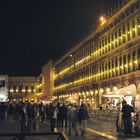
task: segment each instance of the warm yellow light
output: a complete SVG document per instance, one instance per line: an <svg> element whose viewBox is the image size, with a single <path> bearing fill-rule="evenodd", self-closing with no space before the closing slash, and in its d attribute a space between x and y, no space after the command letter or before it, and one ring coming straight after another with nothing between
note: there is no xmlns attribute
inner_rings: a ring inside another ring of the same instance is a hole
<svg viewBox="0 0 140 140"><path fill-rule="evenodd" d="M106 22L106 18L102 16L100 18L101 25L105 24Z"/></svg>
<svg viewBox="0 0 140 140"><path fill-rule="evenodd" d="M25 92L25 89L22 89L22 92Z"/></svg>
<svg viewBox="0 0 140 140"><path fill-rule="evenodd" d="M37 88L40 88L42 86L42 82L41 84L37 85Z"/></svg>
<svg viewBox="0 0 140 140"><path fill-rule="evenodd" d="M134 63L137 64L137 60L135 60Z"/></svg>
<svg viewBox="0 0 140 140"><path fill-rule="evenodd" d="M95 94L99 93L98 92L98 90L95 90Z"/></svg>
<svg viewBox="0 0 140 140"><path fill-rule="evenodd" d="M44 93L38 93L35 95L39 96L43 94Z"/></svg>
<svg viewBox="0 0 140 140"><path fill-rule="evenodd" d="M123 34L123 37L125 37L125 34Z"/></svg>
<svg viewBox="0 0 140 140"><path fill-rule="evenodd" d="M133 28L133 31L135 31L135 28Z"/></svg>
<svg viewBox="0 0 140 140"><path fill-rule="evenodd" d="M138 25L138 28L140 28L140 25Z"/></svg>
<svg viewBox="0 0 140 140"><path fill-rule="evenodd" d="M129 30L128 33L129 34L130 34Z"/></svg>
<svg viewBox="0 0 140 140"><path fill-rule="evenodd" d="M31 89L28 89L29 94L31 91Z"/></svg>
<svg viewBox="0 0 140 140"><path fill-rule="evenodd" d="M89 92L87 90L86 95L89 95Z"/></svg>
<svg viewBox="0 0 140 140"><path fill-rule="evenodd" d="M13 93L15 91L12 89L10 89L10 92Z"/></svg>
<svg viewBox="0 0 140 140"><path fill-rule="evenodd" d="M104 19L103 15L102 17L101 15L100 20L103 21Z"/></svg>
<svg viewBox="0 0 140 140"><path fill-rule="evenodd" d="M123 69L123 66L120 66L121 69Z"/></svg>
<svg viewBox="0 0 140 140"><path fill-rule="evenodd" d="M129 65L132 65L132 62L130 62Z"/></svg>
<svg viewBox="0 0 140 140"><path fill-rule="evenodd" d="M18 92L18 89L16 89L16 92Z"/></svg>
<svg viewBox="0 0 140 140"><path fill-rule="evenodd" d="M126 67L127 67L127 64L123 65Z"/></svg>

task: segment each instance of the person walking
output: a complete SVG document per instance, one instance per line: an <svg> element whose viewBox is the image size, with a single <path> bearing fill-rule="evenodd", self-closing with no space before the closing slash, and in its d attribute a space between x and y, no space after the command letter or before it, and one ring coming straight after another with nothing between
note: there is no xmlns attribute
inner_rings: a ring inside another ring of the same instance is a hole
<svg viewBox="0 0 140 140"><path fill-rule="evenodd" d="M54 132L54 128L56 127L56 124L58 116L58 110L57 106L53 105L51 105L50 108L50 116L49 114L50 118L50 122L51 132Z"/></svg>
<svg viewBox="0 0 140 140"><path fill-rule="evenodd" d="M122 116L124 127L124 131L125 135L131 135L132 131L132 122L131 113L134 112L134 109L131 105L127 104L128 103L124 100L122 103L123 107L122 108L122 114L123 112Z"/></svg>
<svg viewBox="0 0 140 140"><path fill-rule="evenodd" d="M87 120L89 117L85 104L81 104L81 105L78 112L78 119L81 132L81 135L84 135L86 133L87 121Z"/></svg>
<svg viewBox="0 0 140 140"><path fill-rule="evenodd" d="M71 135L72 131L72 127L74 129L76 137L77 135L78 137L78 132L77 125L78 121L77 114L77 106L73 104L71 104L68 108L68 120L69 124L68 122L69 126L69 135Z"/></svg>
<svg viewBox="0 0 140 140"><path fill-rule="evenodd" d="M67 116L68 110L66 105L65 104L64 102L63 104L60 110L61 110L60 114L61 118L61 127L63 127L64 126L64 122L65 122L65 127L67 127Z"/></svg>

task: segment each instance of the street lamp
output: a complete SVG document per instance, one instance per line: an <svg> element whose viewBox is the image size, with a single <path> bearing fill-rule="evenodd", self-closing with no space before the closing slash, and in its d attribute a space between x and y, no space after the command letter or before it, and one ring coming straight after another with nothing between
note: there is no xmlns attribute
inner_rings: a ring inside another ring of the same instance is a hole
<svg viewBox="0 0 140 140"><path fill-rule="evenodd" d="M106 18L103 16L101 16L99 20L100 20L100 24L101 26L106 23Z"/></svg>

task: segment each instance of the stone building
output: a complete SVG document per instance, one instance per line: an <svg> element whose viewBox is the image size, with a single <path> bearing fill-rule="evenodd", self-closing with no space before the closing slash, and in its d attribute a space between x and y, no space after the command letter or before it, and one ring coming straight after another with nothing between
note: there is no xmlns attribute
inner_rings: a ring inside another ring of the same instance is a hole
<svg viewBox="0 0 140 140"><path fill-rule="evenodd" d="M130 0L120 6L110 17L101 17L101 23L94 32L91 33L84 39L76 45L72 47L72 49L65 53L61 58L54 62L55 71L54 88L55 86L54 93L60 99L65 99L71 96L78 100L80 102L87 102L91 103L95 107L106 102L106 99L103 98L103 95L109 92L121 89L122 88L134 84L136 88L137 93L135 94L140 94L140 0Z"/></svg>

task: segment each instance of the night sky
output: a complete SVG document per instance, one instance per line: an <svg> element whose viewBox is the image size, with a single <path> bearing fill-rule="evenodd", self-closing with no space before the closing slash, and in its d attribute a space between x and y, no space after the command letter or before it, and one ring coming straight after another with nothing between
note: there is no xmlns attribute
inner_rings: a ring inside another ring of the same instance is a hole
<svg viewBox="0 0 140 140"><path fill-rule="evenodd" d="M18 1L13 0L0 2L0 74L7 74L11 76L27 76L32 75L36 76L40 74L42 66L50 59L56 59L65 53L71 47L76 43L78 43L87 33L91 27L97 23L97 19L114 5L113 3L118 0L43 0L45 1L37 0L16 0Z"/></svg>

